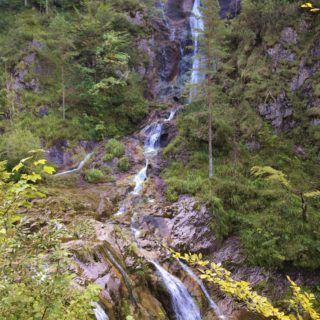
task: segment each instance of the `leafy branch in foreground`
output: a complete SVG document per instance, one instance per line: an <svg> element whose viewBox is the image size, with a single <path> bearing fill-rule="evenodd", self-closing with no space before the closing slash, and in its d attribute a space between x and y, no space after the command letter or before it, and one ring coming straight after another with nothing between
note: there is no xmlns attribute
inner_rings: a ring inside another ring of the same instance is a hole
<svg viewBox="0 0 320 320"><path fill-rule="evenodd" d="M318 13L320 12L320 8L319 7L315 7L311 2L307 2L303 4L302 3L301 8L306 9L311 12L314 13Z"/></svg>
<svg viewBox="0 0 320 320"><path fill-rule="evenodd" d="M302 292L301 288L288 277L293 293L293 298L289 301L290 305L289 307L294 310L294 313L286 314L275 307L271 303L266 297L260 295L251 288L250 283L243 281L237 281L232 278L230 272L222 267L220 263L216 264L207 260L203 260L202 254L182 254L171 249L170 250L174 258L184 260L190 265L196 268L200 273L200 278L213 283L218 286L223 293L227 294L240 301L245 303L248 309L270 319L287 320L302 320L306 315L312 320L320 320L320 315L315 309L313 305L315 298L313 294Z"/></svg>
<svg viewBox="0 0 320 320"><path fill-rule="evenodd" d="M38 182L42 180L44 175L54 173L54 169L46 164L46 160L42 159L38 160L33 155L20 161L11 171L7 171L5 162L0 162L0 319L14 320L18 319L25 320L29 319L42 320L90 320L93 316L91 302L97 300L100 288L93 284L83 291L76 289L73 280L74 276L70 271L70 260L68 251L61 246L61 240L65 235L61 224L54 219L48 219L31 214L32 200L45 197L44 193L39 191Z"/></svg>

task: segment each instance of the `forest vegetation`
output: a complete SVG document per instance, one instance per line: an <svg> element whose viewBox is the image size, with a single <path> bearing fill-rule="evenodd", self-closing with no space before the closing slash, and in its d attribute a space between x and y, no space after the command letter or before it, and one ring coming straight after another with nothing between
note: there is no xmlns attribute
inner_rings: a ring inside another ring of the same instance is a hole
<svg viewBox="0 0 320 320"><path fill-rule="evenodd" d="M99 300L100 287L90 283L83 288L74 281L76 277L74 255L64 244L77 233L65 227L59 215L48 220L32 211L43 199L56 193L52 176L57 170L46 158L46 150L63 142L73 151L83 141L92 141L104 151L99 161L116 166L111 168L98 165L94 161L84 168L82 183L94 186L104 183L117 185L113 175L114 170L122 177L130 174L135 165L123 139L138 131L149 116L168 108L172 103L151 99L147 92L148 80L138 70L148 70L150 56L138 44L138 39L151 39L157 30L153 22L161 13L152 0L0 0L0 279L0 319L67 319L94 319L93 303ZM201 52L204 57L206 79L199 86L199 95L188 104L189 86L178 102L185 105L177 114L175 138L162 149L164 167L160 168L166 202L177 203L182 195L193 196L207 207L211 215L210 232L221 242L234 235L239 239L246 264L286 274L288 270L315 275L320 271L320 82L320 15L320 3L289 0L242 0L240 14L219 19L219 1L202 0L202 12L205 28L201 35ZM294 296L284 308L283 301L270 301L256 293L247 282L233 280L227 269L196 254L183 255L172 250L173 256L187 262L202 274L201 278L217 284L222 292L246 303L248 309L271 319L319 319L320 284L301 288L288 277ZM272 108L282 115L280 123L269 117ZM122 306L124 319L134 319L128 308ZM280 58L273 55L274 50L281 50ZM309 75L300 83L305 71ZM143 269L138 271L143 275L148 272ZM138 15L143 23L135 22Z"/></svg>

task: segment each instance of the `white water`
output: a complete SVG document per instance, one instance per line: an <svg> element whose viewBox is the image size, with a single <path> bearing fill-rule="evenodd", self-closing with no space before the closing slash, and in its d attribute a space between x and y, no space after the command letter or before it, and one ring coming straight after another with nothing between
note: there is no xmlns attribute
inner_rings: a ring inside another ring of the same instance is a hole
<svg viewBox="0 0 320 320"><path fill-rule="evenodd" d="M134 180L135 184L135 187L133 191L133 194L136 195L140 194L144 182L147 178L148 165L149 163L147 159L146 162L145 167L141 169L139 173L135 176Z"/></svg>
<svg viewBox="0 0 320 320"><path fill-rule="evenodd" d="M223 313L222 312L216 304L212 299L206 288L203 283L197 275L186 265L180 261L179 260L180 265L182 268L200 287L208 302L210 308L214 311L218 318L222 320L227 318L223 315Z"/></svg>
<svg viewBox="0 0 320 320"><path fill-rule="evenodd" d="M177 111L176 109L172 109L170 112L169 117L165 120L167 121L171 121L175 118Z"/></svg>
<svg viewBox="0 0 320 320"><path fill-rule="evenodd" d="M201 68L203 68L203 62L200 53L200 38L201 34L204 29L204 23L200 9L201 5L201 0L195 0L192 11L192 14L190 18L190 23L192 35L194 43L193 42L194 47L193 54L193 62L190 82L191 88L189 96L190 103L194 97L195 98L198 94L198 87L200 83L204 80L205 76Z"/></svg>
<svg viewBox="0 0 320 320"><path fill-rule="evenodd" d="M201 316L200 311L198 307L188 292L185 286L180 280L169 273L156 262L152 262L156 268L158 273L167 289L171 299L173 310L175 312L176 320L201 320Z"/></svg>
<svg viewBox="0 0 320 320"><path fill-rule="evenodd" d="M78 167L64 172L58 173L54 175L56 177L70 174L75 173L81 171L83 167L91 157L93 155L93 151L92 153L87 154L83 160L79 163Z"/></svg>
<svg viewBox="0 0 320 320"><path fill-rule="evenodd" d="M101 306L101 305L95 302L92 303L95 308L94 307L94 311L96 319L97 320L109 320L109 318Z"/></svg>
<svg viewBox="0 0 320 320"><path fill-rule="evenodd" d="M157 152L157 151L160 147L160 139L163 125L160 123L153 123L145 129L145 131L147 134L147 136L145 140L145 146L144 144L145 152L146 154L153 153Z"/></svg>

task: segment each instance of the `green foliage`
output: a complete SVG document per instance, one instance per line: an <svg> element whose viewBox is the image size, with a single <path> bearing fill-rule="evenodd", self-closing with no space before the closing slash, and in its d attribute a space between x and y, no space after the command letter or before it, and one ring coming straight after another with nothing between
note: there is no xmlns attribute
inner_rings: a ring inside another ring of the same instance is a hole
<svg viewBox="0 0 320 320"><path fill-rule="evenodd" d="M116 157L119 158L123 156L125 152L125 147L122 143L115 139L110 139L112 140L109 140L105 147L106 153L104 160L106 161L110 161L114 158Z"/></svg>
<svg viewBox="0 0 320 320"><path fill-rule="evenodd" d="M40 139L36 136L29 130L18 129L14 129L14 130L6 132L1 138L0 145L0 157L3 159L7 159L10 165L16 164L21 158L27 154L29 150L34 150L40 148Z"/></svg>
<svg viewBox="0 0 320 320"><path fill-rule="evenodd" d="M86 171L85 175L85 179L90 183L99 183L104 181L105 179L105 175L101 170L97 169L90 169Z"/></svg>
<svg viewBox="0 0 320 320"><path fill-rule="evenodd" d="M121 171L126 172L129 170L130 166L130 162L128 158L129 157L123 157L121 158L120 158L117 164L118 167Z"/></svg>
<svg viewBox="0 0 320 320"><path fill-rule="evenodd" d="M36 217L21 215L21 209L30 209L32 200L46 195L39 190L37 183L41 180L43 175L52 174L55 170L46 164L44 159L36 160L34 152L30 157L26 158L13 168L11 172L5 170L6 162L0 163L0 275L0 319L20 319L24 320L33 319L50 319L54 320L63 319L77 319L88 320L92 318L93 313L91 303L97 300L100 289L97 285L90 286L85 290L81 291L72 284L74 276L69 270L70 262L67 251L61 247L61 242L64 235L59 221L53 220L47 222L45 218L38 222Z"/></svg>

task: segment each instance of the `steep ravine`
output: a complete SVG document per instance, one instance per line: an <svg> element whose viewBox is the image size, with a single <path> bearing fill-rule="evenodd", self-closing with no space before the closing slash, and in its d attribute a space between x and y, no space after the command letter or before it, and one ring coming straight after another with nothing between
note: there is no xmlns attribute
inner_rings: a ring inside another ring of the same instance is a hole
<svg viewBox="0 0 320 320"><path fill-rule="evenodd" d="M151 41L141 40L141 45L151 52L151 63L145 75L149 80L149 89L150 97L158 101L166 102L169 106L167 110L152 112L139 132L123 139L126 146L126 153L134 164L129 174L117 174L116 181L91 187L74 177L86 164L97 165L101 160L100 146L97 146L95 153L88 153L78 167L69 171L63 171L55 176L59 179L69 179L68 185L76 184L77 192L71 194L90 198L92 193L99 199L95 219L91 221L97 236L92 235L90 241L81 239L67 242L67 246L73 251L76 257L78 277L76 281L82 286L91 281L99 284L102 288L100 305L96 305L96 319L125 319L130 315L138 319L200 320L205 319L250 319L248 314L232 316L234 306L220 305L212 290L208 291L203 282L186 266L171 261L167 251L161 245L165 243L178 250L211 252L216 245L216 241L209 227L211 217L207 210L194 199L187 196L181 197L176 204L167 203L163 194L163 183L159 176L161 165L161 148L166 145L175 134L175 116L184 107L179 102L185 81L189 79L195 85L205 77L197 70L202 62L198 55L198 29L203 27L203 22L193 17L199 14L200 1L181 1L169 0L165 6L160 1L158 5L163 11L163 16L155 19L154 36ZM194 51L187 47L194 41ZM196 94L196 90L190 94L189 101ZM191 75L187 71L192 70Z"/></svg>

